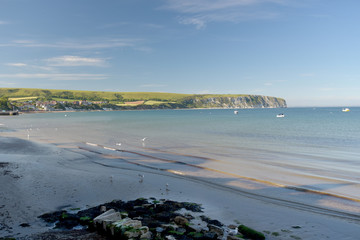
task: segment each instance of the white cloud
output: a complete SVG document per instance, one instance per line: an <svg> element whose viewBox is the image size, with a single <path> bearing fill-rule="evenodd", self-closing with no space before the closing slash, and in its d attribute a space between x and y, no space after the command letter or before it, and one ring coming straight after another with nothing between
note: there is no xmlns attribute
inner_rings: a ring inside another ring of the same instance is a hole
<svg viewBox="0 0 360 240"><path fill-rule="evenodd" d="M47 74L39 73L31 74L23 73L19 73L17 74L0 74L0 78L4 78L9 79L9 78L16 79L44 79L58 81L62 81L81 80L102 80L107 78L107 76L103 74Z"/></svg>
<svg viewBox="0 0 360 240"><path fill-rule="evenodd" d="M34 41L30 40L14 40L13 43L22 44L29 44L36 43Z"/></svg>
<svg viewBox="0 0 360 240"><path fill-rule="evenodd" d="M69 56L64 56L56 57L48 59L47 60L50 66L104 66L105 64L105 60L101 58L90 58L75 56L71 56L67 55Z"/></svg>
<svg viewBox="0 0 360 240"><path fill-rule="evenodd" d="M186 25L195 25L196 29L201 29L205 27L206 25L206 21L200 18L199 18L193 17L195 18L179 18L179 23Z"/></svg>
<svg viewBox="0 0 360 240"><path fill-rule="evenodd" d="M24 67L28 65L24 63L8 63L5 65L9 66L20 67Z"/></svg>
<svg viewBox="0 0 360 240"><path fill-rule="evenodd" d="M5 21L0 21L0 25L4 25L9 23Z"/></svg>
<svg viewBox="0 0 360 240"><path fill-rule="evenodd" d="M293 0L210 0L168 0L164 6L161 9L176 11L182 14L179 18L179 23L189 25L193 25L198 29L204 28L208 22L238 22L246 20L263 19L271 19L275 18L279 15L272 10L268 10L263 6L270 3L278 5L282 5Z"/></svg>
<svg viewBox="0 0 360 240"><path fill-rule="evenodd" d="M130 47L134 47L138 41L142 41L139 39L128 39L124 38L124 39L117 38L115 39L101 39L84 42L74 40L70 41L65 41L50 43L38 42L31 40L16 40L9 43L0 43L0 47L24 47L49 48L72 49L100 49L115 48Z"/></svg>
<svg viewBox="0 0 360 240"><path fill-rule="evenodd" d="M247 6L256 4L262 1L258 0L214 0L210 1L206 0L196 0L198 1L190 0L168 0L164 8L170 9L184 13L194 13L205 12L230 8L242 6Z"/></svg>

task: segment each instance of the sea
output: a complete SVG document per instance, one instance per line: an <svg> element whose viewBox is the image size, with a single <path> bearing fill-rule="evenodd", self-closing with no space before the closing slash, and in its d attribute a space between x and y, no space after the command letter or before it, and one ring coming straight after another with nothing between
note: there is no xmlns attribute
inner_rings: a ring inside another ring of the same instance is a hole
<svg viewBox="0 0 360 240"><path fill-rule="evenodd" d="M234 114L234 109L158 110L125 111L71 112L57 112L33 114L22 114L18 116L0 116L0 136L14 136L29 140L54 144L61 146L70 145L85 149L97 149L105 154L120 156L125 153L136 155L132 160L150 167L166 169L185 176L197 177L202 174L216 183L231 186L234 178L271 186L298 189L302 191L319 192L360 202L360 107L352 107L349 112L343 112L341 107L320 107L315 108L249 109L237 109L238 114ZM286 117L280 118L276 116L282 112Z"/></svg>

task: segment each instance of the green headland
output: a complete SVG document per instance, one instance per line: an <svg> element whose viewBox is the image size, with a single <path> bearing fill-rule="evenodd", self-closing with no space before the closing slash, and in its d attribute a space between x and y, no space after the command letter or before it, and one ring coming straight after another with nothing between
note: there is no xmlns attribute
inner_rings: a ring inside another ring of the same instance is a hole
<svg viewBox="0 0 360 240"><path fill-rule="evenodd" d="M26 111L39 110L92 110L111 109L115 110L128 109L170 109L193 108L277 108L286 107L286 102L284 99L275 97L258 95L238 94L187 94L154 92L118 92L96 91L60 90L40 89L18 88L0 88L1 110L13 110L13 109Z"/></svg>

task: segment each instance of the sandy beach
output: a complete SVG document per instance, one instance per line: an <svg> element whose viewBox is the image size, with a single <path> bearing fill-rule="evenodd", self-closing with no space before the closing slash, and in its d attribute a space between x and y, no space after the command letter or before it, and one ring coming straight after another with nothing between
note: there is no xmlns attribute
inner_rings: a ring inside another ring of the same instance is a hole
<svg viewBox="0 0 360 240"><path fill-rule="evenodd" d="M243 182L243 187L234 181L234 187L225 187L211 182L211 175L199 177L187 177L176 172L164 171L160 168L146 167L146 161L142 164L132 162L132 154L124 152L120 158L101 152L98 148L85 144L80 148L69 145L56 146L52 144L38 143L18 138L0 137L0 180L1 184L0 199L0 237L23 237L35 233L46 231L50 228L37 217L44 213L62 209L83 208L93 206L116 199L130 200L142 197L151 197L193 202L202 204L205 214L226 224L232 224L243 223L265 233L267 239L358 239L360 232L360 218L357 212L352 212L352 208L356 209L357 203L347 204L349 211L338 211L331 207L320 207L315 204L300 204L292 201L266 197L262 192L246 191L251 186L255 187L258 183ZM266 191L284 191L269 186ZM301 192L294 192L293 195L301 196ZM143 181L139 175L144 175Z"/></svg>

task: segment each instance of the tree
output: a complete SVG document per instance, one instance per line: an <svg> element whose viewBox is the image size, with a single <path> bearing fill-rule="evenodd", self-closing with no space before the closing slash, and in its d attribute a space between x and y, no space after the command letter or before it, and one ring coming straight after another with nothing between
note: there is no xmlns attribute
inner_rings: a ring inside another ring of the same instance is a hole
<svg viewBox="0 0 360 240"><path fill-rule="evenodd" d="M1 97L0 100L0 110L11 110L12 108L12 107L7 97Z"/></svg>

